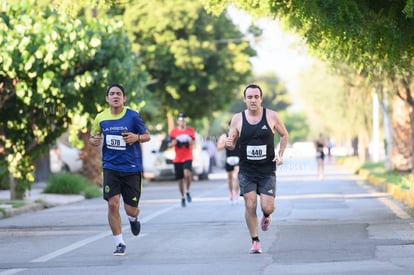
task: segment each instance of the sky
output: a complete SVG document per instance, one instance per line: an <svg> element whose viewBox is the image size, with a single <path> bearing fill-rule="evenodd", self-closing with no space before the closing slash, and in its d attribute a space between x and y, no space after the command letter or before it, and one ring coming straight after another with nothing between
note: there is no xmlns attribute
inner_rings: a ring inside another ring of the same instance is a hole
<svg viewBox="0 0 414 275"><path fill-rule="evenodd" d="M288 90L293 92L296 88L297 77L300 72L310 66L313 62L313 58L306 54L306 51L300 38L294 34L283 31L276 20L266 19L262 19L254 23L263 30L262 39L258 42L253 43L253 46L257 52L258 56L251 59L254 71L258 74L269 72L275 72L278 77L286 83ZM239 26L242 32L246 32L252 21L251 17L242 11L230 8L228 12L234 23Z"/></svg>

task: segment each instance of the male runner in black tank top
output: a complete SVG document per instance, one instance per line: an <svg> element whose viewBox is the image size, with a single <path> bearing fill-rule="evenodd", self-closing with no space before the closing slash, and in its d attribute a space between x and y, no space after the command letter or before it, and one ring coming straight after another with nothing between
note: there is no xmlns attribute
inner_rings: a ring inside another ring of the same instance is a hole
<svg viewBox="0 0 414 275"><path fill-rule="evenodd" d="M248 253L262 253L260 242L258 235L258 219L256 211L257 205L257 195L260 196L261 209L263 213L261 221L261 227L263 231L267 231L270 225L271 219L271 215L275 208L274 201L276 193L276 165L283 165L283 154L288 142L288 133L284 124L279 115L274 111L262 107L262 90L258 85L252 84L246 87L244 91L244 99L247 109L240 113L234 115L229 127L229 136L226 140L226 148L233 149L238 138L240 146L240 169L239 174L240 194L244 197L245 203L245 217L247 225L252 241L252 246ZM280 137L279 153L275 154L274 145L274 135L275 131Z"/></svg>

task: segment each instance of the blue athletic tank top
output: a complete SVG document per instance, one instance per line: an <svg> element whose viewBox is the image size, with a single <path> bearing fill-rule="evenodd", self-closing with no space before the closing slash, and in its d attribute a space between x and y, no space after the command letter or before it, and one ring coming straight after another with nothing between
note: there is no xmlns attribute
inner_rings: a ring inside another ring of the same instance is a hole
<svg viewBox="0 0 414 275"><path fill-rule="evenodd" d="M242 113L242 126L239 139L240 147L239 153L240 155L240 172L250 172L256 174L270 175L275 173L276 167L276 163L272 161L275 157L274 138L274 134L267 121L266 116L266 108L263 108L263 113L261 121L257 124L253 125L248 122L244 110Z"/></svg>

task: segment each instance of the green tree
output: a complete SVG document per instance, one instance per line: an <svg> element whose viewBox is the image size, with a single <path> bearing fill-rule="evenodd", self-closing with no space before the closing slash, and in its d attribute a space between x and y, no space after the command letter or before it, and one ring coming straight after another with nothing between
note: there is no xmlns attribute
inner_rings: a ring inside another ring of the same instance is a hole
<svg viewBox="0 0 414 275"><path fill-rule="evenodd" d="M303 108L310 122L310 132L309 138L316 139L320 133L329 136L336 141L337 146L350 144L353 138L358 137L359 143L358 147L361 149L361 160L365 160L365 150L368 146L369 136L372 131L372 94L364 91L372 91L365 78L355 74L355 71L344 68L334 71L325 64L321 62L316 62L307 70L301 73L298 88L298 95L301 99L303 103ZM338 71L344 75L337 75Z"/></svg>
<svg viewBox="0 0 414 275"><path fill-rule="evenodd" d="M151 108L155 107L163 119L168 115L175 115L179 112L184 112L193 119L198 119L211 116L212 113L223 108L234 97L234 93L238 88L251 74L251 66L249 59L256 54L246 39L224 12L215 17L205 11L200 1L187 1L183 0L167 1L156 0L152 1L136 0L126 5L123 17L127 30L133 38L134 46L142 58L146 68L152 77L148 88L151 92Z"/></svg>
<svg viewBox="0 0 414 275"><path fill-rule="evenodd" d="M81 17L74 18L60 15L48 7L36 5L34 1L20 1L16 4L2 4L0 15L0 158L1 178L9 177L11 183L16 182L16 196L21 197L33 181L33 161L48 149L61 134L71 126L74 131L82 130L84 136L87 136L88 120L104 107L105 86L114 81L123 83L131 92L129 97L132 101L142 94L144 79L137 67L139 63L138 56L131 51L127 34L122 29L122 23L112 20L101 19L87 20Z"/></svg>
<svg viewBox="0 0 414 275"><path fill-rule="evenodd" d="M413 69L414 45L414 2L410 0L398 0L394 1L382 0L375 1L365 0L352 0L348 1L322 0L308 1L304 0L292 1L257 1L253 3L249 0L236 0L230 2L248 11L263 16L275 16L283 20L289 28L294 29L304 37L307 44L315 55L327 60L334 66L338 63L346 62L348 66L354 69L356 75L361 73L375 82L382 78L387 78L393 81L393 99L402 101L405 103L393 109L394 142L393 166L399 170L414 169L414 144L410 141L414 140L414 96L410 87L413 81L412 73ZM401 112L401 107L409 118L408 127L400 127L396 120L399 116L395 112ZM220 11L229 1L212 0L208 1L211 11ZM411 158L411 166L406 165L407 156ZM406 155L407 151L412 153Z"/></svg>
<svg viewBox="0 0 414 275"><path fill-rule="evenodd" d="M310 130L308 119L305 112L295 112L289 111L291 112L282 112L281 115L283 121L289 133L289 143L292 144L299 141L304 141L308 139Z"/></svg>

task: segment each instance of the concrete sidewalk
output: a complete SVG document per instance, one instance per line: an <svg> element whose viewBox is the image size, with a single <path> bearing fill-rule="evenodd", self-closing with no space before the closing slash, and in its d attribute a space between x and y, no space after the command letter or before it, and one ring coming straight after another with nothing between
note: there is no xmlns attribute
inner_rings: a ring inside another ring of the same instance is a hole
<svg viewBox="0 0 414 275"><path fill-rule="evenodd" d="M27 202L25 206L14 208L9 204L3 203L2 202L10 200L10 190L0 190L0 219L10 217L16 215L35 211L60 205L68 204L80 201L86 198L82 195L72 195L52 194L48 194L42 192L47 183L41 182L32 184L32 190L26 191L26 195L24 201Z"/></svg>

